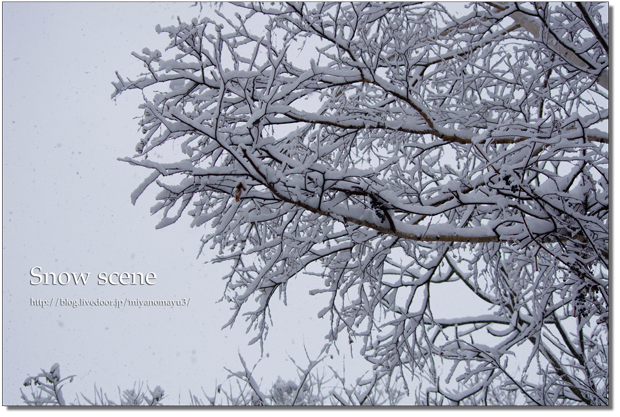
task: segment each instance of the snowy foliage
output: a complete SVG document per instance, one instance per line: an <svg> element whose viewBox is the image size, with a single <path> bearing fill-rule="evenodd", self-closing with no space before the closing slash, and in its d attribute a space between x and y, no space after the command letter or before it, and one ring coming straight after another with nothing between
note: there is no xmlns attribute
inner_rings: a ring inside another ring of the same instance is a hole
<svg viewBox="0 0 620 417"><path fill-rule="evenodd" d="M61 393L62 384L66 381L73 382L73 376L60 380L59 364L54 364L49 373L45 371L36 377L28 377L23 385L32 387L30 399L22 390L22 400L29 406L145 406L180 405L203 406L286 406L299 405L304 406L333 405L396 405L405 395L397 386L389 386L387 381L374 378L358 378L352 384L332 368L327 372L320 372L315 368L325 357L314 361L309 359L309 365L305 368L298 366L298 374L295 380L285 380L278 376L268 393L262 392L260 384L255 380L254 369L249 370L242 356L239 356L244 369L240 372L229 371L228 383L216 385L211 396L202 388L202 395L196 395L189 391L189 401L183 404L179 394L179 404L171 404L163 389L158 385L153 391L142 383L134 384L133 389L118 390L119 401L112 399L102 389L95 386L94 397L89 398L83 394L76 394L76 399L68 404ZM47 384L39 382L42 377L47 378Z"/></svg>
<svg viewBox="0 0 620 417"><path fill-rule="evenodd" d="M303 274L320 277L312 294L326 299L320 314L331 322L325 351L340 337L363 342L362 355L374 365L374 378L410 381L412 375L424 376L420 398L427 403L499 404L498 390L509 393L517 404L564 405L608 405L608 284L609 250L608 102L609 32L606 3L546 3L406 4L390 3L257 3L216 7L209 17L156 30L170 37L170 46L163 52L146 49L134 54L147 70L135 79L118 76L113 96L135 89L144 94L142 134L133 157L121 159L152 172L131 196L133 202L152 184L162 188L151 213L164 213L158 227L172 225L185 211L193 218L192 226L211 224L202 244L219 249L217 261L231 264L224 297L235 308L229 326L242 314L254 332L252 343L267 337L269 305ZM452 317L442 298L454 290L470 292L487 313ZM161 162L147 156L167 146L177 152L176 159Z"/></svg>
<svg viewBox="0 0 620 417"><path fill-rule="evenodd" d="M148 387L144 390L142 384L136 389L135 383L133 389L124 390L121 395L119 388L119 394L120 400L118 403L110 399L102 390L95 387L94 398L91 400L82 394L82 398L87 402L83 404L78 397L74 402L68 403L66 402L62 393L62 389L67 381L72 383L75 375L61 379L60 376L59 364L55 363L51 368L49 372L44 371L36 376L27 378L22 385L31 387L31 394L30 398L21 390L24 403L30 406L78 406L82 405L101 406L159 406L164 397L164 390L158 385L152 392ZM45 382L41 382L41 378L45 378Z"/></svg>
<svg viewBox="0 0 620 417"><path fill-rule="evenodd" d="M62 406L66 405L62 391L63 386L68 381L72 383L74 376L71 376L61 379L60 374L59 364L55 363L48 372L44 370L36 376L26 378L23 384L26 387L31 387L31 395L29 398L22 390L21 392L23 401L28 405L33 406Z"/></svg>

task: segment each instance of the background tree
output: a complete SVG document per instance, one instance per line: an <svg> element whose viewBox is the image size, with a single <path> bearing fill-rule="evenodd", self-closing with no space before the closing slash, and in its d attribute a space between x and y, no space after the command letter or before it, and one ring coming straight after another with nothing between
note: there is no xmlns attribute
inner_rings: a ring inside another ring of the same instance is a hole
<svg viewBox="0 0 620 417"><path fill-rule="evenodd" d="M297 379L286 381L280 377L273 383L268 393L263 392L259 382L255 380L254 369L250 370L240 355L243 371L237 372L229 371L228 384L224 383L215 386L211 396L202 387L202 395L198 396L189 391L190 398L188 404L194 406L284 406L301 405L305 406L334 405L395 405L403 398L403 393L397 386L390 386L388 381L371 378L357 378L353 384L348 383L345 377L332 368L327 372L320 372L315 368L325 357L314 360L308 359L309 365L304 369L295 363L298 369ZM134 384L133 389L118 390L119 400L112 399L100 388L95 387L92 399L82 394L76 394L76 399L68 404L61 393L65 382L73 382L74 375L60 380L59 365L55 363L49 372L44 371L35 377L28 377L22 385L31 387L31 399L21 390L23 402L30 406L63 406L67 405L116 406L149 406L172 405L159 384L153 391L142 383ZM181 403L174 405L185 405Z"/></svg>
<svg viewBox="0 0 620 417"><path fill-rule="evenodd" d="M251 343L266 338L268 309L276 292L282 296L300 274L316 275L321 281L311 295L326 294L326 306L318 314L331 322L325 351L341 336L362 341L364 357L374 365L375 379L393 378L405 384L410 374L425 375L426 381L416 394L422 403L500 404L506 401L544 405L608 405L608 77L608 27L605 3L475 3L466 7L437 3L404 4L390 3L258 3L235 6L234 14L216 9L217 16L157 29L172 39L165 52L145 50L136 55L148 70L134 80L118 76L113 97L128 90L140 90L144 96L141 138L134 157L120 159L152 172L132 195L133 203L151 183L162 188L151 213L163 212L160 228L174 223L187 209L194 227L212 223L201 244L220 249L216 261L231 264L224 297L236 310L228 326L243 312L256 334ZM486 307L486 314L451 318L434 313L458 281ZM155 149L172 145L183 154L165 163L146 158Z"/></svg>
<svg viewBox="0 0 620 417"><path fill-rule="evenodd" d="M62 406L66 405L62 390L65 384L73 381L74 375L67 377L61 379L59 364L56 363L51 367L49 372L41 369L42 372L33 377L27 377L23 384L26 387L31 387L31 400L20 388L22 400L28 405L33 406L39 406L54 405Z"/></svg>

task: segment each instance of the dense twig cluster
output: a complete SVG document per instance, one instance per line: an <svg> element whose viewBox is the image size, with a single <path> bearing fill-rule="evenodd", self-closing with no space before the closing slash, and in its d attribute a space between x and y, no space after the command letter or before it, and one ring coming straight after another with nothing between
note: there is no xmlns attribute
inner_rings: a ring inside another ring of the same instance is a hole
<svg viewBox="0 0 620 417"><path fill-rule="evenodd" d="M242 310L257 333L252 342L262 341L268 330L268 308L273 296L302 273L319 275L324 283L311 294L328 294L326 307L318 314L332 321L326 348L343 333L363 341L365 357L375 365L376 378L426 374L426 401L493 402L492 387L514 393L516 403L608 405L609 213L608 139L608 24L601 14L604 3L475 3L462 10L439 3L255 3L236 6L236 14L215 10L218 16L156 29L172 39L165 53L145 49L137 56L148 70L135 80L119 77L114 95L137 88L144 96L141 138L134 157L121 160L153 171L132 196L133 202L153 182L162 188L152 212L164 211L159 228L174 223L188 207L195 227L211 221L212 231L202 241L221 250L217 260L231 263L225 296L236 308L230 326ZM434 314L445 290L459 281L487 308L488 314L453 318ZM175 162L158 162L145 156L168 143L179 144L184 156ZM523 344L529 345L527 356L507 362ZM447 379L462 387L457 394L440 382Z"/></svg>

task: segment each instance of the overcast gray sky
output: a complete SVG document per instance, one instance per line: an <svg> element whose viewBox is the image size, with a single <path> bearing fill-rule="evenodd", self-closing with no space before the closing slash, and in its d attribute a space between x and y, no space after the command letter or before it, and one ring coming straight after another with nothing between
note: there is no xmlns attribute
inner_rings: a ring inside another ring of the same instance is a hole
<svg viewBox="0 0 620 417"><path fill-rule="evenodd" d="M229 305L217 302L224 289L224 266L209 264L209 253L196 260L203 229L189 229L189 216L170 228L155 231L159 216L149 217L155 191L143 195L134 208L129 196L149 172L117 161L117 157L131 156L140 135L137 124L139 93L122 96L115 102L110 99L117 69L123 76L134 77L144 69L130 53L146 47L164 49L169 38L155 34L155 24L175 24L177 15L189 20L201 11L187 3L3 3L3 405L22 404L19 389L25 378L58 361L62 375L76 374L77 378L64 389L67 402L74 400L76 390L91 396L95 383L118 400L117 386L130 389L136 380L165 388L169 404L188 403L188 388L200 394L200 387L211 393L216 381L221 382L227 375L223 365L233 370L242 369L237 355L240 351L251 365L261 356L258 344L249 347L243 319L231 330L220 330L230 317ZM327 323L319 324L306 288L291 288L289 306L273 311L275 328L271 331L265 350L271 357L263 359L256 371L268 378L296 375L285 353L304 363L303 344L316 356L327 331ZM82 299L190 300L189 307L55 307L56 299ZM30 285L30 270L37 265L45 272L91 272L87 285ZM102 272L155 272L156 286L97 286L97 275ZM31 299L54 299L54 307L31 306ZM294 303L296 292L305 303Z"/></svg>

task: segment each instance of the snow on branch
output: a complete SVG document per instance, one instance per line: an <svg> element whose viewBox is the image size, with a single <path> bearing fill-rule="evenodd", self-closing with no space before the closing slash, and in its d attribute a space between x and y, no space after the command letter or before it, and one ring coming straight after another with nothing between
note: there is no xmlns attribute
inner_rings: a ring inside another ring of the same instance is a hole
<svg viewBox="0 0 620 417"><path fill-rule="evenodd" d="M114 95L138 89L144 97L141 138L132 157L120 160L152 171L131 196L133 203L149 185L162 188L152 212L164 214L158 228L173 224L184 212L193 217L192 226L211 225L201 243L220 250L217 261L230 264L225 298L234 305L231 326L242 311L257 342L267 336L269 303L302 273L322 278L313 292L327 303L320 315L329 321L328 345L343 336L363 342L362 354L375 365L377 379L387 375L426 372L431 385L426 402L449 398L454 401L488 394L488 387L498 381L528 404L606 404L609 246L608 100L609 36L606 3L340 3L226 3L210 17L157 30L171 38L166 52L144 50L137 57L148 69L134 80L117 77ZM488 310L485 314L464 312L460 319L441 306L443 288L459 285ZM516 365L506 369L501 359L523 343L528 343L539 370L515 376ZM440 373L461 375L462 395L439 387ZM464 331L468 338L484 340L478 356L463 355ZM147 157L157 152L166 154L166 163ZM438 370L435 360L451 362Z"/></svg>

